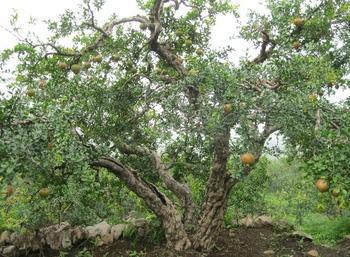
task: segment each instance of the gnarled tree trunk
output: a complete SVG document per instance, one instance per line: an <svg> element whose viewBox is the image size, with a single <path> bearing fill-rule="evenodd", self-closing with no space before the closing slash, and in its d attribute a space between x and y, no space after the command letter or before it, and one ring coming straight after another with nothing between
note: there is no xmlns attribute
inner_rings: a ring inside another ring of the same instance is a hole
<svg viewBox="0 0 350 257"><path fill-rule="evenodd" d="M156 186L140 178L134 170L114 159L109 157L104 157L93 163L93 166L106 168L124 182L126 186L144 200L147 205L157 216L161 222L167 242L167 247L174 249L177 251L188 249L192 245L180 217L177 212L176 207L169 198L166 197L163 193L158 190Z"/></svg>
<svg viewBox="0 0 350 257"><path fill-rule="evenodd" d="M214 161L211 174L208 182L206 196L202 209L201 218L198 225L198 229L194 237L194 247L197 249L207 249L211 247L213 241L216 237L222 225L227 206L228 195L233 184L233 182L227 170L227 162L229 155L229 149L230 131L228 127L217 133L214 143Z"/></svg>
<svg viewBox="0 0 350 257"><path fill-rule="evenodd" d="M226 213L229 194L232 188L238 181L233 179L227 169L227 163L230 152L229 146L230 138L230 128L227 126L220 129L216 134L214 141L214 158L211 173L209 178L204 202L202 206L200 219L197 221L195 214L196 207L193 201L189 188L174 179L168 171L161 161L160 156L155 152L143 147L136 147L124 146L120 148L121 152L128 154L146 155L151 157L154 167L165 187L169 189L179 200L184 213L182 218L175 204L154 185L139 177L136 171L114 159L109 157L105 157L93 163L94 166L106 168L124 182L126 186L144 200L147 205L157 216L161 222L167 242L167 247L179 251L188 249L192 247L198 250L206 250L210 249L222 227L225 213ZM270 134L278 129L266 127L263 133L254 141L254 153L257 158L256 161L260 158L264 143ZM192 225L195 229L193 235L189 235L185 228L188 225ZM247 175L252 168L247 166L248 171L244 174Z"/></svg>

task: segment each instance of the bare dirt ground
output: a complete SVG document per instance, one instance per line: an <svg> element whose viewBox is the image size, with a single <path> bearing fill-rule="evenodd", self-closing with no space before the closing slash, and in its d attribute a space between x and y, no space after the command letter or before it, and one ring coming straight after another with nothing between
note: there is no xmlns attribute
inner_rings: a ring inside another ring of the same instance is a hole
<svg viewBox="0 0 350 257"><path fill-rule="evenodd" d="M147 240L133 242L125 240L121 240L107 246L97 247L90 243L85 242L65 253L49 251L38 253L33 253L28 256L35 257L39 256L52 257L66 256L69 257L77 256L84 257L90 256L97 257L143 257L200 257L261 257L271 256L280 257L305 257L309 250L317 250L319 257L350 257L350 243L344 243L334 248L329 248L315 245L309 240L298 237L291 236L289 233L277 231L272 227L254 228L245 228L241 227L233 230L223 230L213 250L209 253L202 253L191 251L176 253L166 249L160 244L146 243ZM267 255L263 253L268 250L271 250L275 253L272 255Z"/></svg>

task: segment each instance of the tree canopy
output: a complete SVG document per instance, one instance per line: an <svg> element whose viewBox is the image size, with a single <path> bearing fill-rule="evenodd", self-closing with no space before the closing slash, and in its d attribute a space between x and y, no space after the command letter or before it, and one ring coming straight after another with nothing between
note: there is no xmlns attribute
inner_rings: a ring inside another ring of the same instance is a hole
<svg viewBox="0 0 350 257"><path fill-rule="evenodd" d="M251 59L242 57L237 66L228 58L235 45L216 51L208 46L217 15L232 14L239 20L237 6L228 1L212 0L162 0L136 1L144 12L132 17L109 17L102 26L96 20L104 1L83 0L79 13L67 10L58 21L46 21L50 37L45 41L35 37L25 39L1 54L2 67L14 57L18 63L12 73L16 80L7 85L9 96L3 97L0 104L0 176L2 184L10 184L17 175L27 180L33 193L45 186L63 192L70 181L89 184L98 173L107 170L139 196L161 221L169 244L177 249L210 247L226 210L227 198L235 184L242 180L257 167L267 141L274 132L283 135L288 155L305 160L305 169L310 176L327 180L331 188L340 191L339 205L349 209L350 105L349 99L340 105L327 100L338 88L349 88L350 22L350 4L340 0L306 1L302 0L266 1L267 13L251 12L247 23L239 25L241 38L254 44L258 50L257 56ZM208 182L205 195L198 204L194 201L187 183L192 177ZM60 43L64 38L71 38L70 48ZM244 161L245 152L253 156L253 161ZM195 233L194 240L188 238L189 230ZM179 212L183 215L180 223L177 217Z"/></svg>

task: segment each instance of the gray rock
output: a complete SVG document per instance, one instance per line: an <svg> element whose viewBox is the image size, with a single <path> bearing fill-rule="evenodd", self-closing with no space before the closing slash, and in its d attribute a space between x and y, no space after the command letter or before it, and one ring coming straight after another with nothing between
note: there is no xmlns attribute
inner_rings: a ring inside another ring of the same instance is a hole
<svg viewBox="0 0 350 257"><path fill-rule="evenodd" d="M254 221L254 227L259 227L272 226L273 224L272 218L266 215L260 215L262 216L258 216Z"/></svg>
<svg viewBox="0 0 350 257"><path fill-rule="evenodd" d="M262 253L266 256L271 256L275 255L275 252L272 250L267 250Z"/></svg>
<svg viewBox="0 0 350 257"><path fill-rule="evenodd" d="M274 223L274 227L281 231L293 231L294 229L293 225L286 221L282 220L278 221Z"/></svg>
<svg viewBox="0 0 350 257"><path fill-rule="evenodd" d="M72 245L72 241L71 230L63 230L65 231L61 231L60 234L61 247L64 249L70 248Z"/></svg>
<svg viewBox="0 0 350 257"><path fill-rule="evenodd" d="M114 238L112 233L107 233L109 234L100 235L102 236L98 237L97 244L97 246L107 245L111 243L113 243Z"/></svg>
<svg viewBox="0 0 350 257"><path fill-rule="evenodd" d="M292 236L301 238L306 239L310 241L311 241L313 240L312 236L305 233L301 231L294 231L292 234Z"/></svg>
<svg viewBox="0 0 350 257"><path fill-rule="evenodd" d="M109 234L111 230L111 226L107 223L104 221L100 223L93 226L90 226L86 227L87 235L88 233L88 238L96 238L97 236L101 236L100 237L104 235Z"/></svg>
<svg viewBox="0 0 350 257"><path fill-rule="evenodd" d="M72 243L74 244L79 241L86 238L86 232L83 228L79 227L77 227L72 230Z"/></svg>
<svg viewBox="0 0 350 257"><path fill-rule="evenodd" d="M121 236L123 232L127 227L127 225L125 224L117 224L119 225L114 225L111 229L111 233L113 236L114 240L118 240Z"/></svg>
<svg viewBox="0 0 350 257"><path fill-rule="evenodd" d="M239 223L241 225L248 227L253 227L254 225L254 218L251 216L247 216L247 217L240 220Z"/></svg>
<svg viewBox="0 0 350 257"><path fill-rule="evenodd" d="M4 248L2 252L4 256L14 256L16 252L16 247L13 245L9 246L8 246Z"/></svg>
<svg viewBox="0 0 350 257"><path fill-rule="evenodd" d="M238 225L242 225L248 227L254 227L258 228L266 226L271 226L273 225L273 221L272 218L266 215L257 216L249 215L248 216L238 221ZM233 221L233 225L235 222L237 225L237 221Z"/></svg>
<svg viewBox="0 0 350 257"><path fill-rule="evenodd" d="M16 246L19 250L23 250L28 249L31 245L30 240L31 236L29 235L18 234L14 239L14 241L12 241L12 244Z"/></svg>
<svg viewBox="0 0 350 257"><path fill-rule="evenodd" d="M235 235L235 230L231 229L230 231L229 229L229 236L231 237L235 237L236 233Z"/></svg>
<svg viewBox="0 0 350 257"><path fill-rule="evenodd" d="M318 257L319 255L317 251L318 250L311 250L307 252L307 256L310 257Z"/></svg>
<svg viewBox="0 0 350 257"><path fill-rule="evenodd" d="M11 234L10 239L10 241L13 245L13 242L15 242L19 236L19 233L15 232Z"/></svg>
<svg viewBox="0 0 350 257"><path fill-rule="evenodd" d="M0 238L0 245L6 245L4 244L9 243L11 242L10 237L11 235L9 231L5 231L1 233Z"/></svg>
<svg viewBox="0 0 350 257"><path fill-rule="evenodd" d="M52 248L50 249L58 250L62 248L67 248L71 246L72 245L71 234L72 229L69 223L64 222L59 224L48 227L41 230L40 229L40 233L44 236L46 243Z"/></svg>

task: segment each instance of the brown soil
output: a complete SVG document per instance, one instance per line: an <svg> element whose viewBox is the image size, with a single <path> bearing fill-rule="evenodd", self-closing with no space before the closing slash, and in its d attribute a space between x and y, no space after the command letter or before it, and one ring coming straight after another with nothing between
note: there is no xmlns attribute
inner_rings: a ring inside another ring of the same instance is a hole
<svg viewBox="0 0 350 257"><path fill-rule="evenodd" d="M298 237L294 237L285 232L277 231L271 227L257 228L245 228L241 227L230 231L226 230L222 232L217 243L214 248L210 253L200 253L193 251L188 251L180 253L175 253L170 250L166 250L163 246L148 244L143 241L135 242L124 240L118 241L108 246L97 247L90 243L83 243L79 246L72 249L64 256L71 257L75 256L86 257L173 257L205 257L266 257L263 251L272 250L276 253L272 256L279 257L305 257L308 251L314 249L318 251L320 257L350 257L350 251L349 245L341 245L335 248L329 248L315 245L309 240ZM45 252L40 254L38 253L29 255L33 257L39 256L52 257L60 256L58 252Z"/></svg>

